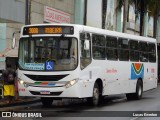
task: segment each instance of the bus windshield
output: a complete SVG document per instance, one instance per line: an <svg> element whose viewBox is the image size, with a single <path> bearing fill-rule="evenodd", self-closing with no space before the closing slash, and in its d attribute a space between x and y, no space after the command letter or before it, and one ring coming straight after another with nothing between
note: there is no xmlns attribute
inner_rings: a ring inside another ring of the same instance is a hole
<svg viewBox="0 0 160 120"><path fill-rule="evenodd" d="M78 64L77 47L77 39L72 37L29 37L27 38L22 38L20 39L19 54L19 68L24 70L43 71L63 71L72 70L76 69L76 68Z"/></svg>

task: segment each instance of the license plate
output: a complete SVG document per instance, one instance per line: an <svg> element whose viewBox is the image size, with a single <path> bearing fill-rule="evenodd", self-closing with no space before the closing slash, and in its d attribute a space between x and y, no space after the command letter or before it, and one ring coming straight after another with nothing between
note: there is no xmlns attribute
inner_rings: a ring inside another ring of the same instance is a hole
<svg viewBox="0 0 160 120"><path fill-rule="evenodd" d="M40 94L44 94L47 95L45 94L49 95L50 93L50 91L41 91Z"/></svg>

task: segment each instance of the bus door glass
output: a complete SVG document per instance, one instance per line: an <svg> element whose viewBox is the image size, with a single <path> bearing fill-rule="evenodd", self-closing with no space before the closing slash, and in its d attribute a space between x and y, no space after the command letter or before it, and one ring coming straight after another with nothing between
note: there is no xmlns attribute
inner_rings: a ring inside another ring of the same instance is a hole
<svg viewBox="0 0 160 120"><path fill-rule="evenodd" d="M91 63L91 38L89 33L80 33L80 37L81 47L81 69L83 69Z"/></svg>

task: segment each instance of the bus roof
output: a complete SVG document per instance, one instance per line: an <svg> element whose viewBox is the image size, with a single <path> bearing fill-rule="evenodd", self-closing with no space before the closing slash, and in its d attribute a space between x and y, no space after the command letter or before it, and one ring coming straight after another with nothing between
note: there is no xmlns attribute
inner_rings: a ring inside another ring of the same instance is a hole
<svg viewBox="0 0 160 120"><path fill-rule="evenodd" d="M26 25L22 27L22 29L27 26L46 26L55 25L68 26L72 26L76 27L81 31L89 32L92 33L103 34L116 37L120 37L128 39L138 40L142 41L141 40L143 41L150 42L156 42L156 39L148 37L146 37L135 35L124 33L119 32L115 31L108 30L104 29L97 28L83 25L75 24L57 24L47 23L45 24L36 24Z"/></svg>
<svg viewBox="0 0 160 120"><path fill-rule="evenodd" d="M84 26L84 31L89 31L95 33L103 34L116 37L120 37L130 39L137 40L151 42L156 42L156 39L148 37L141 36L135 35L124 33L119 32L115 31L106 30L97 28L92 29L94 28L92 27Z"/></svg>

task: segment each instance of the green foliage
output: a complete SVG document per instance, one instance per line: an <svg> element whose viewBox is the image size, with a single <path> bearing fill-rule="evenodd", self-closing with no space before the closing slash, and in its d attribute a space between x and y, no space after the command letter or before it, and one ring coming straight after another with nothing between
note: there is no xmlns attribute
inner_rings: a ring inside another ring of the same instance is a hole
<svg viewBox="0 0 160 120"><path fill-rule="evenodd" d="M154 18L154 16L158 15L158 14L160 11L160 0L150 0L150 4L148 5L149 15L149 16L153 16Z"/></svg>
<svg viewBox="0 0 160 120"><path fill-rule="evenodd" d="M156 29L157 25L156 24L158 17L158 16L160 12L160 0L129 0L128 4L131 5L133 5L135 7L135 11L136 19L136 21L138 17L140 14L140 24L141 22L140 29L140 35L144 34L143 33L142 31L143 25L144 21L143 23L144 14L148 12L149 16L150 18L150 16L154 17L154 38L156 35ZM126 5L123 3L127 0L117 0L117 5L116 10L120 10L122 7L122 6Z"/></svg>
<svg viewBox="0 0 160 120"><path fill-rule="evenodd" d="M140 14L140 12L144 12L145 13L149 11L149 16L153 16L159 13L160 9L160 0L129 0L129 5L134 5L135 7L135 14ZM121 6L125 6L124 5L125 0L117 0L117 5L116 9L119 10L123 7ZM142 11L141 5L142 3L144 7L144 11Z"/></svg>

